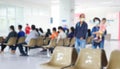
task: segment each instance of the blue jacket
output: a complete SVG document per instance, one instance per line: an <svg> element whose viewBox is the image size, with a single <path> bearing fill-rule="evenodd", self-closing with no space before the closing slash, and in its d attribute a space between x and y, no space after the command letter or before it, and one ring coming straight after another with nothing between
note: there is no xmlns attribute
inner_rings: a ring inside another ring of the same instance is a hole
<svg viewBox="0 0 120 69"><path fill-rule="evenodd" d="M23 37L25 37L25 32L24 31L20 31L19 33L18 31L18 38Z"/></svg>
<svg viewBox="0 0 120 69"><path fill-rule="evenodd" d="M68 38L73 38L74 36L74 32L72 32L68 34Z"/></svg>
<svg viewBox="0 0 120 69"><path fill-rule="evenodd" d="M75 37L79 39L82 37L84 39L86 39L87 34L88 26L86 22L82 22L84 23L80 26L80 22L79 21L76 25L75 32Z"/></svg>

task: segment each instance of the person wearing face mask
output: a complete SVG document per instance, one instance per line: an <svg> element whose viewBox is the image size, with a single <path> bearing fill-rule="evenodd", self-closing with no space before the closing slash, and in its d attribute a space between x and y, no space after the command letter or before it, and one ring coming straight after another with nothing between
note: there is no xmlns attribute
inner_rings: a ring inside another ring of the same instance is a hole
<svg viewBox="0 0 120 69"><path fill-rule="evenodd" d="M10 32L3 42L3 43L1 43L1 49L0 53L4 52L4 50L6 47L6 45L2 44L5 43L7 43L10 38L13 37L17 37L17 32L15 30L13 25L12 25L8 28L10 28ZM11 50L11 53L14 54L16 49L16 46L10 46Z"/></svg>
<svg viewBox="0 0 120 69"><path fill-rule="evenodd" d="M101 21L100 18L96 17L93 19L93 21L96 25L92 28L92 34L93 38L92 44L92 48L96 49L98 45L100 49L103 49L104 47L104 41L105 37L104 37L107 33L107 31L105 30L101 38L102 39L95 40L93 39L96 39L96 38L98 34L99 29L100 31L100 25Z"/></svg>
<svg viewBox="0 0 120 69"><path fill-rule="evenodd" d="M76 39L75 43L75 47L78 53L79 53L81 48L85 48L86 42L86 38L88 27L87 23L85 21L85 14L80 14L79 19L80 17L80 21L76 24L75 31L75 37Z"/></svg>

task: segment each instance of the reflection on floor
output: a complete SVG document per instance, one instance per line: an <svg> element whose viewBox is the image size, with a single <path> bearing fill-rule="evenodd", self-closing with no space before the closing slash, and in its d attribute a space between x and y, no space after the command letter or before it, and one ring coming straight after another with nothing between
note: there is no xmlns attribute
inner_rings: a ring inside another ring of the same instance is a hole
<svg viewBox="0 0 120 69"><path fill-rule="evenodd" d="M14 55L9 53L9 48L6 48L5 52L2 54L0 54L0 69L41 69L39 65L43 63L48 62L50 58L48 56L47 58L46 52L41 52L40 53L41 49L35 49L30 51L30 56L28 57L23 57L19 56L19 52L18 49L16 54L14 54ZM107 54L107 58L111 57L110 56L111 51L115 50L116 49L120 49L120 42L118 41L106 41L105 44L105 50ZM86 45L90 47L92 45Z"/></svg>

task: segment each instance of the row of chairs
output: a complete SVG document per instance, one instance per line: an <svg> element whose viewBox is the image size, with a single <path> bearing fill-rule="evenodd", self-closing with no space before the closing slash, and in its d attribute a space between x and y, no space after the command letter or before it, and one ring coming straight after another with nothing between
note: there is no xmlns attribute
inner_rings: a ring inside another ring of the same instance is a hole
<svg viewBox="0 0 120 69"><path fill-rule="evenodd" d="M103 67L107 66L107 69L120 69L120 51L116 51L118 50L112 52L111 55L110 61L108 62L107 60L105 51L100 49L91 49L85 48L87 49L82 49L80 53L78 54L80 55L77 55L76 50L74 48L70 47L56 47L51 58L50 62L43 64L40 65L40 68L45 69L103 69Z"/></svg>
<svg viewBox="0 0 120 69"><path fill-rule="evenodd" d="M53 48L57 46L62 46L73 47L75 42L75 38L69 39L71 38L60 39L57 44L57 39L50 40L52 39L42 36L36 39L31 39L29 43L30 44L24 45L24 46L28 48L28 53L30 49L39 48L47 49L48 51L49 48ZM18 40L17 37L11 37L6 44L5 42L4 45L11 46L16 46L16 44L19 44L25 42L25 37L20 37ZM90 36L87 40L88 45L90 42L91 44L91 38ZM0 43L4 42L3 41L3 37L0 37ZM46 53L49 54L49 52Z"/></svg>

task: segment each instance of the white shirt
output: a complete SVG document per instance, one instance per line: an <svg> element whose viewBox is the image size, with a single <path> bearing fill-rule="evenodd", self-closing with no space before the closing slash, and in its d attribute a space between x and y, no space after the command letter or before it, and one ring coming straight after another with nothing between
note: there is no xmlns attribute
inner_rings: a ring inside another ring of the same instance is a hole
<svg viewBox="0 0 120 69"><path fill-rule="evenodd" d="M27 44L31 41L30 40L34 38L35 39L36 39L40 36L39 35L36 30L32 30L25 40L25 41Z"/></svg>
<svg viewBox="0 0 120 69"><path fill-rule="evenodd" d="M62 31L58 34L57 41L57 42L61 39L65 39L67 37L65 33Z"/></svg>

